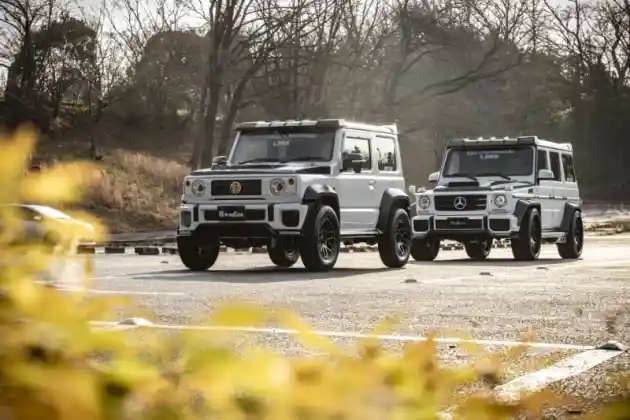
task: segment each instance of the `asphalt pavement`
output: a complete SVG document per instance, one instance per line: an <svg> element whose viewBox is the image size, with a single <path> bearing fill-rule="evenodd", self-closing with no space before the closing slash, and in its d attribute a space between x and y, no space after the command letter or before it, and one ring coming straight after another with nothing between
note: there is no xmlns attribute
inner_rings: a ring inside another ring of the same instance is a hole
<svg viewBox="0 0 630 420"><path fill-rule="evenodd" d="M544 246L540 260L533 262L514 262L508 249L493 249L489 260L481 262L469 260L463 251L443 251L436 261L428 263L412 262L400 270L385 269L376 252L341 254L335 269L329 273L308 273L300 263L290 269L276 269L265 254L222 253L214 267L206 272L196 273L185 270L176 255L141 256L135 255L95 255L95 270L91 288L93 294L126 295L138 301L138 309L113 314L111 319L99 321L117 321L131 317L142 317L156 324L171 326L199 325L219 302L244 301L292 309L313 327L343 346L356 344L358 333L368 333L388 315L401 316L401 323L384 342L387 347L398 349L415 337L434 333L446 339L438 344L441 359L449 365L470 361L456 339L463 336L477 339L485 351L496 351L528 334L533 334L532 340L542 343L505 370L504 382L580 352L579 346L595 346L613 340L630 345L630 329L626 315L630 301L630 236L587 238L583 257L575 262L560 259L554 245ZM553 386L585 400L584 391L596 389L603 376L593 377L593 372L630 371L629 357L624 354L574 378L558 382ZM310 353L289 334L264 329L257 332L242 333L242 341L261 344L288 355ZM606 396L617 396L621 388L607 386ZM590 401L599 400L601 396L595 392Z"/></svg>

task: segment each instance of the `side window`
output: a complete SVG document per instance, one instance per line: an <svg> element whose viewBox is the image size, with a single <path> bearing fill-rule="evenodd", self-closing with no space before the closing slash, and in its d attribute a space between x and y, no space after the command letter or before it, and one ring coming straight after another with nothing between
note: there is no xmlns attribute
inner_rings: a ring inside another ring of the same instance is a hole
<svg viewBox="0 0 630 420"><path fill-rule="evenodd" d="M395 140L390 137L376 137L374 140L374 147L379 171L384 172L393 172L397 171L396 152L396 147Z"/></svg>
<svg viewBox="0 0 630 420"><path fill-rule="evenodd" d="M547 156L547 151L545 150L538 150L537 155L537 172L543 169L549 169L548 161Z"/></svg>
<svg viewBox="0 0 630 420"><path fill-rule="evenodd" d="M562 178L561 175L560 158L558 153L556 152L551 152L549 153L550 159L551 169L554 173L554 180L557 181L561 181Z"/></svg>
<svg viewBox="0 0 630 420"><path fill-rule="evenodd" d="M576 182L575 172L574 169L572 156L568 154L562 154L562 162L564 173L565 181L568 182Z"/></svg>
<svg viewBox="0 0 630 420"><path fill-rule="evenodd" d="M363 157L363 161L361 166L362 170L371 170L372 166L372 162L370 148L370 140L366 139L349 137L347 136L344 140L342 155L342 159L346 155L352 153L360 153ZM346 172L353 172L350 169Z"/></svg>

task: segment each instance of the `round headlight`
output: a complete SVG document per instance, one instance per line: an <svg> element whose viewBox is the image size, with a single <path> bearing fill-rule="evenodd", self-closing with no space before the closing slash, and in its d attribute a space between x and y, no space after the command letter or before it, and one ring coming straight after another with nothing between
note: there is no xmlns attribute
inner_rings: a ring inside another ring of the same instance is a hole
<svg viewBox="0 0 630 420"><path fill-rule="evenodd" d="M274 195L278 196L283 194L286 191L285 182L283 179L275 179L271 181L270 186L270 192Z"/></svg>
<svg viewBox="0 0 630 420"><path fill-rule="evenodd" d="M203 196L205 194L206 188L204 181L200 180L196 180L191 183L191 188L192 194L199 197L199 196Z"/></svg>
<svg viewBox="0 0 630 420"><path fill-rule="evenodd" d="M498 194L494 196L493 200L495 205L500 208L506 206L507 202L507 197L503 194Z"/></svg>
<svg viewBox="0 0 630 420"><path fill-rule="evenodd" d="M420 196L418 200L418 204L421 209L425 209L429 208L431 203L429 198L426 196Z"/></svg>

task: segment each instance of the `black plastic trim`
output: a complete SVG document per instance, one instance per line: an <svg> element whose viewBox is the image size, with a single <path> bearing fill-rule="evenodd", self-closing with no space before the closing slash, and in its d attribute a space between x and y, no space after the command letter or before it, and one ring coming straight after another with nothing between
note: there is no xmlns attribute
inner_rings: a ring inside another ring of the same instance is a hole
<svg viewBox="0 0 630 420"><path fill-rule="evenodd" d="M560 231L567 233L569 232L570 227L572 220L573 215L575 211L581 211L581 206L575 203L567 202L564 207L563 216L560 227Z"/></svg>
<svg viewBox="0 0 630 420"><path fill-rule="evenodd" d="M513 215L517 218L519 226L520 226L524 216L529 209L533 207L538 209L540 212L540 204L530 200L522 199L517 201Z"/></svg>
<svg viewBox="0 0 630 420"><path fill-rule="evenodd" d="M377 229L382 232L386 230L392 208L396 205L408 211L409 211L410 199L407 193L400 189L396 188L388 188L383 194L379 207L379 214L377 224Z"/></svg>

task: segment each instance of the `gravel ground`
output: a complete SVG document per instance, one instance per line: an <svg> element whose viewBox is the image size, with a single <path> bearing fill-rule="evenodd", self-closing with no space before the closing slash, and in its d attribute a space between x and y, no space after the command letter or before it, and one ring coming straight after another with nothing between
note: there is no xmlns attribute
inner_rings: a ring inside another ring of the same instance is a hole
<svg viewBox="0 0 630 420"><path fill-rule="evenodd" d="M630 297L630 236L620 235L616 237L588 238L582 260L562 261L553 245L545 247L540 260L532 263L513 262L509 250L494 249L490 261L472 262L460 251L443 251L436 262L430 263L411 262L402 270L388 270L381 264L377 253L341 254L335 271L325 274L306 273L299 263L292 270L276 270L265 254L244 255L222 254L214 268L206 273L192 273L184 270L177 256L98 255L92 288L129 295L139 303L140 309L118 313L115 317L142 316L156 323L176 325L198 323L209 316L218 302L240 300L293 309L316 329L337 332L368 332L387 315L398 315L403 320L393 333L423 336L432 331L443 337L466 336L488 340L518 340L526 333L533 334L536 342L597 345L611 339L630 344L629 319L626 314ZM620 384L609 384L610 372L630 372L629 357L622 355L583 374L554 384L554 388L576 399L575 404L547 413L548 418L575 418L576 414L592 410L605 400L625 396ZM503 381L552 363L574 352L550 350L533 350L507 367ZM248 343L262 343L287 355L302 355L306 351L290 337L274 334L249 334L241 339ZM446 365L471 362L459 345L439 345L440 358ZM356 339L336 339L340 345L355 345ZM399 350L404 343L389 341L386 346ZM498 347L485 347L485 351L498 351Z"/></svg>

